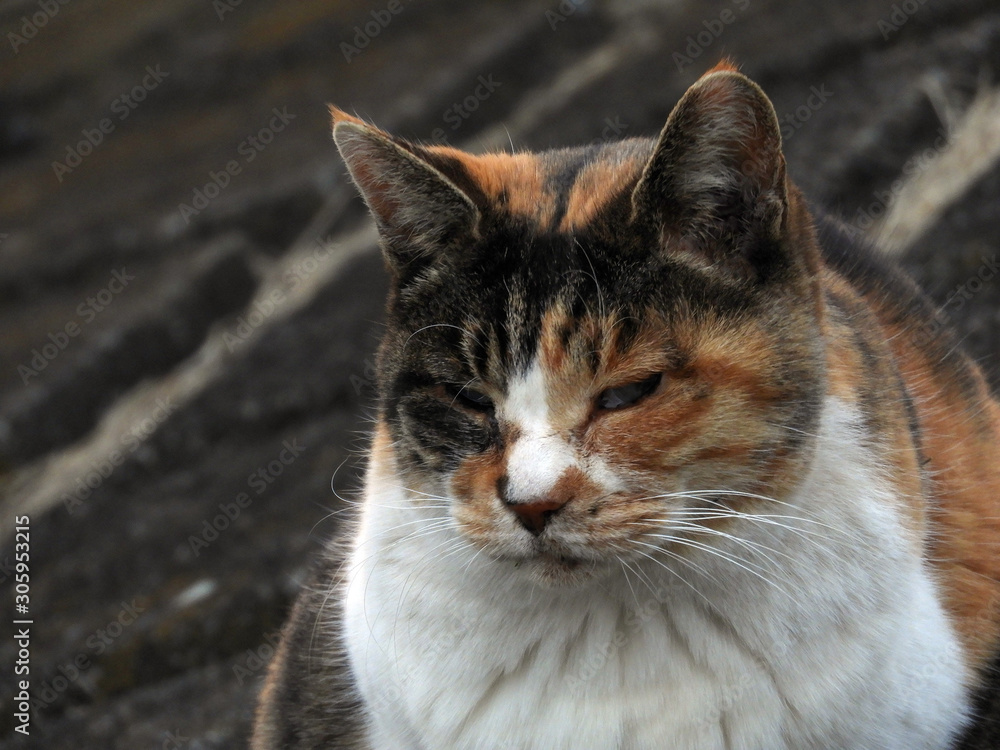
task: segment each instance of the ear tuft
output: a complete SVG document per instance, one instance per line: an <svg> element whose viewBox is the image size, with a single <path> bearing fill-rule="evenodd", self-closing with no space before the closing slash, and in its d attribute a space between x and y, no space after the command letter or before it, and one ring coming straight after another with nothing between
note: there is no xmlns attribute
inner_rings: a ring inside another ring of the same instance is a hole
<svg viewBox="0 0 1000 750"><path fill-rule="evenodd" d="M327 105L331 118L331 127L335 128L338 123L345 122L355 123L359 125L368 126L361 119L342 110L331 104Z"/></svg>
<svg viewBox="0 0 1000 750"><path fill-rule="evenodd" d="M711 69L705 73L702 77L719 72L730 72L739 73L739 68L733 59L729 57L724 57Z"/></svg>

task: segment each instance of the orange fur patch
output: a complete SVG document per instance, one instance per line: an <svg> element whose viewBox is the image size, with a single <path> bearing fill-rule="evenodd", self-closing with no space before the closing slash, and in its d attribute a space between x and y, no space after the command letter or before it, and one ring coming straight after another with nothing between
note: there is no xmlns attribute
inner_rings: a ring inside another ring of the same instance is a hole
<svg viewBox="0 0 1000 750"><path fill-rule="evenodd" d="M917 450L909 425L909 418L904 405L904 396L892 367L891 356L878 330L878 323L859 295L841 278L828 274L824 276L825 286L851 307L849 320L833 315L824 315L823 328L827 346L827 393L859 408L873 424L880 428L881 460L886 466L914 549L921 554L927 531L927 508ZM879 369L866 377L864 359L855 342L855 337L860 337L872 351L877 352ZM878 394L877 401L863 403L862 388Z"/></svg>
<svg viewBox="0 0 1000 750"><path fill-rule="evenodd" d="M555 196L548 191L545 184L545 176L541 161L537 155L529 153L506 154L500 153L474 155L449 147L433 146L428 151L453 159L462 165L476 184L491 200L513 214L525 217L543 225L551 221L555 208Z"/></svg>
<svg viewBox="0 0 1000 750"><path fill-rule="evenodd" d="M504 455L499 450L494 449L467 457L452 476L452 493L463 501L453 509L454 516L463 526L467 534L481 543L488 543L494 534L494 526L498 520L500 508L497 499L497 481L504 475L505 469Z"/></svg>
<svg viewBox="0 0 1000 750"><path fill-rule="evenodd" d="M335 127L339 122L349 122L378 130L357 117L350 114L340 109L333 105L328 105L328 110L331 117L331 127Z"/></svg>
<svg viewBox="0 0 1000 750"><path fill-rule="evenodd" d="M849 340L852 334L863 336L884 364L894 361L915 408L924 465L918 465L918 451L912 440L900 390L883 389L870 417L879 419L883 429L882 459L890 471L889 476L915 544L936 571L943 600L966 654L970 674L981 673L1000 647L1000 476L995 455L1000 444L1000 405L991 398L981 374L972 364L966 365L975 387L971 399L966 381L916 343L920 331L910 329L911 322L875 297L863 299L842 279L828 272L822 278L825 286L857 305L850 320L838 324L827 318L830 392L854 402L864 384L859 378L861 357Z"/></svg>
<svg viewBox="0 0 1000 750"><path fill-rule="evenodd" d="M561 232L571 232L580 230L588 224L608 202L635 181L641 173L648 159L648 155L636 155L623 161L601 159L586 166L579 174L568 197L567 210L558 228Z"/></svg>
<svg viewBox="0 0 1000 750"><path fill-rule="evenodd" d="M702 77L719 72L732 72L739 73L739 68L731 57L724 57L712 68L705 73Z"/></svg>
<svg viewBox="0 0 1000 750"><path fill-rule="evenodd" d="M929 373L932 363L921 362L911 353L904 365L904 373L917 406L923 440L923 449L937 502L929 508L935 528L929 540L929 557L938 569L942 584L942 593L962 640L970 655L970 667L978 670L984 666L1000 645L1000 473L997 469L997 451L1000 444L1000 407L985 394L977 404L956 397L956 387Z"/></svg>

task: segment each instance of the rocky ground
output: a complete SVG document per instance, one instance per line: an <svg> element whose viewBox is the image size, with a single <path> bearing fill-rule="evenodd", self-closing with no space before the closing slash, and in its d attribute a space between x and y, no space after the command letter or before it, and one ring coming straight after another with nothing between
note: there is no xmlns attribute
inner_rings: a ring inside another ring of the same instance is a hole
<svg viewBox="0 0 1000 750"><path fill-rule="evenodd" d="M868 234L901 211L899 175L933 174L959 137L969 106L993 87L1000 64L1000 9L992 2L845 0L839 3L796 3L773 0L674 1L520 0L502 3L431 0L256 2L194 0L30 2L0 4L0 27L9 43L0 53L0 567L3 602L13 601L13 519L30 516L33 718L31 738L15 735L12 711L0 714L0 748L237 748L245 745L255 694L277 629L317 547L332 533L355 488L371 407L371 355L377 339L385 280L373 233L330 139L325 103L333 102L400 134L472 148L543 147L657 132L682 90L726 53L769 92L782 119L790 174L811 198ZM1000 249L1000 170L988 140L963 161L951 159L960 186L931 200L929 228L905 236L901 260L932 294L1000 386L1000 277L989 273ZM11 706L14 643L0 640L2 705Z"/></svg>

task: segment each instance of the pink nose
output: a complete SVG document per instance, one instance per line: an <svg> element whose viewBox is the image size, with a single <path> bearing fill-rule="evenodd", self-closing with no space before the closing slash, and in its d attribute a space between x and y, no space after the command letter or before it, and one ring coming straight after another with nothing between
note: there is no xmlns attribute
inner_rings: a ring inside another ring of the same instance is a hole
<svg viewBox="0 0 1000 750"><path fill-rule="evenodd" d="M548 519L566 504L567 500L541 500L522 503L506 503L507 507L516 515L522 524L528 531L537 536L543 531Z"/></svg>

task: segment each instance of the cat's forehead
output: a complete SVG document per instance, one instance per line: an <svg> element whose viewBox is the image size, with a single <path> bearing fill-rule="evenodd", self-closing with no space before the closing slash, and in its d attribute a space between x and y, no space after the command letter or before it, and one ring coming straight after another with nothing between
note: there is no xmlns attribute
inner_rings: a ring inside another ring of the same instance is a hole
<svg viewBox="0 0 1000 750"><path fill-rule="evenodd" d="M637 182L652 153L654 142L646 139L629 140L539 152L472 154L445 147L427 149L434 155L453 162L485 201L517 218L526 220L538 231L571 234L586 227L602 209Z"/></svg>
<svg viewBox="0 0 1000 750"><path fill-rule="evenodd" d="M639 323L657 322L659 342L666 340L662 327L676 317L687 318L692 307L744 307L744 294L731 287L718 299L716 282L660 250L657 238L630 226L631 195L648 165L655 142L642 139L629 140L535 153L468 154L449 147L418 147L417 154L439 170L476 204L484 217L477 236L439 253L422 271L407 277L391 307L393 324L405 332L409 352L422 357L430 350L464 351L481 371L527 366L542 344L553 362L571 348L579 358L592 359L604 340L610 347L603 356L616 356L633 344ZM462 344L455 340L460 329L469 334ZM409 338L417 330L420 346Z"/></svg>

